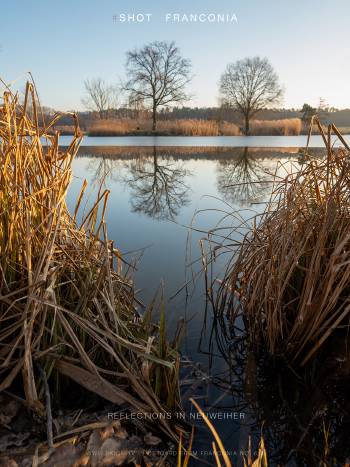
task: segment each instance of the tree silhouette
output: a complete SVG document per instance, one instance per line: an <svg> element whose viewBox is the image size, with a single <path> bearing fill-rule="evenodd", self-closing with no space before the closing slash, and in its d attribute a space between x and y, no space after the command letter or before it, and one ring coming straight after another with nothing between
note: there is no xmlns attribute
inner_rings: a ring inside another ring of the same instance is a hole
<svg viewBox="0 0 350 467"><path fill-rule="evenodd" d="M237 110L243 115L245 122L244 130L246 135L249 135L250 123L250 119L259 111L279 102L283 93L278 77L267 58L254 57L241 60L234 63L229 63L221 77L220 82L220 91L224 104Z"/></svg>
<svg viewBox="0 0 350 467"><path fill-rule="evenodd" d="M101 119L107 118L111 109L116 107L117 103L117 88L108 84L101 78L95 78L97 79L87 80L84 83L86 93L86 97L82 99L82 103L88 110L92 111L96 111Z"/></svg>
<svg viewBox="0 0 350 467"><path fill-rule="evenodd" d="M262 198L269 186L266 182L268 175L257 158L253 155L249 153L249 147L244 147L240 155L234 155L231 159L225 160L221 160L218 166L218 174L217 183L219 192L223 195L228 202L235 204L244 204L255 201Z"/></svg>
<svg viewBox="0 0 350 467"><path fill-rule="evenodd" d="M119 160L111 157L107 154L102 154L97 157L91 157L88 162L87 167L88 172L92 173L91 181L92 185L105 187L106 188L109 184L109 182L120 182L120 170L122 166L122 162Z"/></svg>
<svg viewBox="0 0 350 467"><path fill-rule="evenodd" d="M159 220L166 219L174 219L178 214L181 207L187 205L189 202L188 192L190 188L185 184L184 179L189 173L180 162L167 160L163 165L159 160L156 147L153 147L153 157L140 157L129 162L127 167L131 178L126 178L125 182L131 187L131 204L134 212L141 212L151 217Z"/></svg>
<svg viewBox="0 0 350 467"><path fill-rule="evenodd" d="M312 116L316 115L317 113L317 109L306 103L304 103L302 109L301 108L302 115L302 119L303 123L307 126L310 124Z"/></svg>
<svg viewBox="0 0 350 467"><path fill-rule="evenodd" d="M140 101L146 105L149 104L152 110L153 120L153 131L156 131L157 119L157 112L159 107L175 103L180 103L186 101L189 97L185 90L186 86L190 81L191 62L181 56L180 51L174 42L156 41L146 45L142 49L137 49L127 52L127 59L126 68L128 80L125 84L124 89L129 95L130 101L136 103Z"/></svg>

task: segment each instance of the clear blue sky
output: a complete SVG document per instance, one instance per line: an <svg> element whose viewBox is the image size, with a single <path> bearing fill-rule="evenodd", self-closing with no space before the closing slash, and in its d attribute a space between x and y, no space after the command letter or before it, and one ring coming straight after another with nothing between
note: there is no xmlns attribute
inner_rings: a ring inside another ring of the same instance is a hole
<svg viewBox="0 0 350 467"><path fill-rule="evenodd" d="M84 79L100 77L113 84L123 77L126 50L153 40L175 40L184 55L192 60L194 77L190 90L196 95L191 102L192 106L216 105L218 96L217 88L220 75L227 63L248 56L259 55L268 57L278 74L286 90L284 102L285 107L300 107L305 101L317 106L320 96L330 105L341 108L350 108L350 45L350 0L265 0L162 0L63 0L59 1L29 0L0 0L0 75L6 82L14 82L14 86L21 87L27 71L31 71L35 78L43 104L62 110L82 109L81 99L84 94ZM166 13L236 13L239 23L166 24L164 18ZM132 13L153 13L151 23L133 24L117 23L113 21L113 14Z"/></svg>

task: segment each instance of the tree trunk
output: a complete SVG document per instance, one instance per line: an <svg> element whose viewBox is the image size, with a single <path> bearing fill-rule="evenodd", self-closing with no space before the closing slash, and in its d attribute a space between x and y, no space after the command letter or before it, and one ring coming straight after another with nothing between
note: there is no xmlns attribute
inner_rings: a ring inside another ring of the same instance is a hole
<svg viewBox="0 0 350 467"><path fill-rule="evenodd" d="M155 172L156 172L156 169L158 165L157 160L157 149L155 145L153 148L153 160Z"/></svg>
<svg viewBox="0 0 350 467"><path fill-rule="evenodd" d="M245 135L247 136L249 135L250 127L250 118L248 114L246 115L245 116Z"/></svg>
<svg viewBox="0 0 350 467"><path fill-rule="evenodd" d="M153 104L153 111L152 116L153 120L152 131L156 132L157 120L157 108L155 104Z"/></svg>

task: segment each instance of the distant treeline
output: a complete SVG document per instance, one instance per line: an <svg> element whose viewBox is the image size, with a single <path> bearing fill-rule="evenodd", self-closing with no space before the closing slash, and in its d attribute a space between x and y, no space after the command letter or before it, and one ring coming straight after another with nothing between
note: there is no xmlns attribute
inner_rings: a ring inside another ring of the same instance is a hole
<svg viewBox="0 0 350 467"><path fill-rule="evenodd" d="M215 120L232 122L238 124L242 123L242 117L240 113L233 108L225 107L205 107L201 108L197 107L193 108L187 107L176 108L168 110L161 110L159 113L159 119L169 120L176 119L194 119ZM302 114L300 111L286 109L276 110L268 109L257 112L256 119L261 120L277 120L289 118L301 118Z"/></svg>
<svg viewBox="0 0 350 467"><path fill-rule="evenodd" d="M240 125L242 121L240 114L235 110L231 108L215 107L197 107L193 108L189 107L176 107L171 109L162 109L159 113L158 120L172 120L191 119L206 120L231 122ZM258 120L278 120L296 118L302 118L303 114L300 110L292 109L266 109L258 112L255 118ZM343 109L345 110L322 111L321 119L323 124L333 123L337 126L342 127L350 127L350 109ZM108 111L108 118L115 119L149 119L151 116L151 112L146 110L138 110L127 108L120 108L118 109L112 109ZM86 130L92 122L99 118L97 112L87 111L78 112L79 123L82 129ZM68 115L61 118L60 125L71 125L72 122L71 117ZM46 109L45 113L53 113L53 109Z"/></svg>

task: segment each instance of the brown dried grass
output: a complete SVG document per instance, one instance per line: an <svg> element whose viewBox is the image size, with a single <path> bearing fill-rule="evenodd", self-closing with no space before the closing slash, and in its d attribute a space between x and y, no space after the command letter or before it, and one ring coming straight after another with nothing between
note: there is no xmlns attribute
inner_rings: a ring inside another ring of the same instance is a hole
<svg viewBox="0 0 350 467"><path fill-rule="evenodd" d="M81 136L76 116L72 114L75 130L70 146L62 152L59 148L59 136L49 134L52 127L60 121L58 114L40 130L38 123L40 110L33 85L28 82L23 105L18 96L6 90L0 110L0 346L0 392L10 388L15 381L17 388L21 387L28 406L38 412L43 413L43 381L38 366L43 368L50 382L55 382L59 389L61 379L70 378L83 387L118 405L124 404L131 409L143 412L161 412L166 408L170 410L179 406L178 375L179 362L177 352L168 345L165 336L164 312L159 326L152 324L152 304L142 318L137 311L138 305L131 278L123 272L125 265L119 252L108 238L104 217L109 192L100 190L97 201L88 213L81 213L80 205L86 186L84 182L74 213L68 211L65 200L72 173L72 162L78 150ZM167 421L162 419L158 426L171 436L172 431ZM58 392L56 399L64 396Z"/></svg>
<svg viewBox="0 0 350 467"><path fill-rule="evenodd" d="M256 135L291 136L296 136L301 134L302 128L302 123L301 119L297 118L289 118L291 119L269 120L251 120L250 125L250 134Z"/></svg>
<svg viewBox="0 0 350 467"><path fill-rule="evenodd" d="M88 125L87 130L89 136L121 136L130 133L135 133L138 131L151 131L152 127L152 124L150 120L139 120L128 118L121 119L98 119L93 121Z"/></svg>
<svg viewBox="0 0 350 467"><path fill-rule="evenodd" d="M211 120L189 119L180 119L176 120L158 120L156 133L166 135L199 136L240 135L239 127L233 123L225 122L218 123L217 121ZM133 134L152 133L152 124L151 120L135 120L126 118L124 119L117 119L97 120L90 123L88 127L88 134L91 136L121 136L127 134Z"/></svg>
<svg viewBox="0 0 350 467"><path fill-rule="evenodd" d="M350 303L350 148L334 125L330 125L327 134L323 133L320 122L315 118L310 128L309 138L314 122L321 133L327 149L327 157L322 160L310 158L306 152L305 161L301 169L289 174L282 180L275 180L272 195L263 213L252 219L252 226L244 237L219 291L216 304L218 312L227 309L232 321L242 314L249 338L254 346L264 345L271 354L284 356L290 361L304 365L314 357L330 336L337 331L349 331ZM335 149L330 141L332 132L343 142L344 148Z"/></svg>
<svg viewBox="0 0 350 467"><path fill-rule="evenodd" d="M200 119L177 119L175 120L159 120L157 124L157 133L165 135L200 136L239 136L241 133L239 126L232 122ZM121 136L127 134L152 133L152 124L151 120L145 119L139 119L123 118L121 119L98 119L91 122L88 126L87 131L90 136ZM302 121L298 118L290 118L292 119L272 120L251 120L250 127L250 134L255 135L279 135L283 136L298 135L302 132Z"/></svg>

